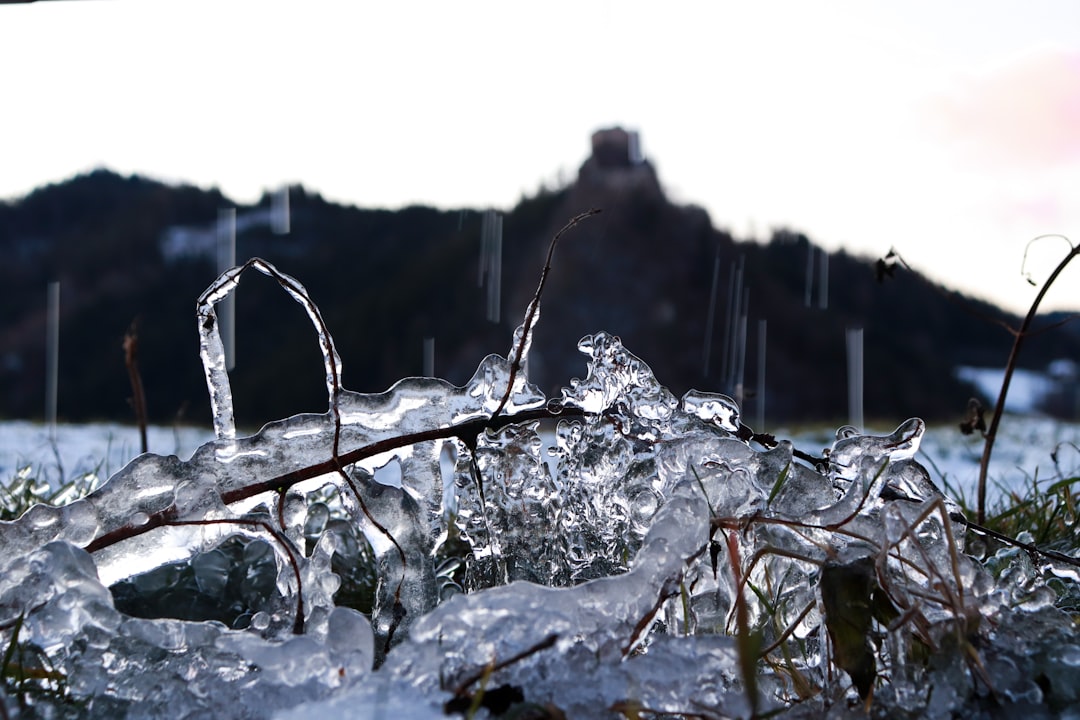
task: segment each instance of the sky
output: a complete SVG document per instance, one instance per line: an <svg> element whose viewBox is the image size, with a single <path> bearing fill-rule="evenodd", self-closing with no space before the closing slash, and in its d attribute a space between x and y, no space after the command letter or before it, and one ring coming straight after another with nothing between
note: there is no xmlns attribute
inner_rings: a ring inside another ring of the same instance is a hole
<svg viewBox="0 0 1080 720"><path fill-rule="evenodd" d="M640 131L642 147L673 201L706 207L715 225L744 238L766 239L776 226L800 231L827 249L878 258L894 246L910 264L948 286L1024 313L1042 281L1080 238L1080 3L1073 0L758 0L754 2L491 2L308 0L71 0L0 6L0 198L16 199L35 187L99 167L220 190L242 204L286 183L299 183L335 201L369 207L433 206L510 209L520 197L574 178L595 129L617 125ZM1042 307L1080 309L1080 269L1070 267L1047 296Z"/></svg>

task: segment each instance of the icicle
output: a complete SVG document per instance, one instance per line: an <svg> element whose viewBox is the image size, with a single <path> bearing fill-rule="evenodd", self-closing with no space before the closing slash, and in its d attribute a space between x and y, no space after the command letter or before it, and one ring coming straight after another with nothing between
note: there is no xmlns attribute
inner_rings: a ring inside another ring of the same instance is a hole
<svg viewBox="0 0 1080 720"><path fill-rule="evenodd" d="M233 402L227 367L225 350L222 341L220 328L214 305L230 294L237 285L241 268L232 268L221 275L200 297L197 303L197 317L200 336L200 356L202 360L210 398L215 434L220 439L230 439L235 437L235 424Z"/></svg>

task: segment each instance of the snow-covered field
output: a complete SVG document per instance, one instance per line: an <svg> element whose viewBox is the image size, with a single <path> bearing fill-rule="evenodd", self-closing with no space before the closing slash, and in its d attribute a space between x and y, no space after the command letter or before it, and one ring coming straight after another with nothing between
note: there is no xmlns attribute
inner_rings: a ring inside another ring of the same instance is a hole
<svg viewBox="0 0 1080 720"><path fill-rule="evenodd" d="M988 500L991 504L1006 491L1016 491L1022 495L1030 491L1032 481L1037 479L1041 487L1060 477L1061 472L1067 477L1080 473L1080 424L1030 416L1006 415L1001 422L992 455L988 476ZM969 505L974 505L980 462L985 442L980 435L963 435L957 425L930 425L927 430L916 459L926 467L935 483L954 499L966 498ZM835 438L827 431L807 432L778 430L774 432L779 439L791 439L798 449L818 456ZM883 435L891 432L893 427L869 427L868 434ZM1056 452L1057 464L1052 456Z"/></svg>
<svg viewBox="0 0 1080 720"><path fill-rule="evenodd" d="M988 475L988 498L992 501L1004 491L1015 491L1024 496L1034 480L1042 487L1062 477L1071 477L1080 472L1080 425L1043 418L1027 418L1007 415L1002 421L994 447ZM954 498L961 491L973 503L978 475L978 468L984 445L981 436L963 436L957 426L931 428L924 452L917 459L925 465L939 486L949 487Z"/></svg>
<svg viewBox="0 0 1080 720"><path fill-rule="evenodd" d="M54 442L43 424L22 421L0 422L0 481L10 478L18 468L29 464L42 469L42 474L53 481L95 471L103 481L140 453L138 431L134 426L114 424L58 425ZM989 474L989 498L999 498L1004 488L1024 493L1033 480L1050 482L1062 473L1080 473L1080 425L1036 417L1006 416L1001 424ZM957 426L939 426L928 428L917 459L926 466L935 482L955 498L961 494L973 503L983 442L980 436L962 436ZM188 458L198 446L214 437L210 428L151 426L148 433L149 450L154 453ZM774 431L778 439L791 439L798 449L817 456L834 441L832 433L824 429L818 431ZM888 434L894 428L872 427L867 431L873 434ZM547 444L554 444L554 436L546 435ZM1056 450L1057 466L1051 456Z"/></svg>
<svg viewBox="0 0 1080 720"><path fill-rule="evenodd" d="M102 423L79 425L59 424L53 438L46 425L25 421L0 422L0 481L6 481L17 469L31 465L51 481L74 478L87 473L95 473L103 480L120 469L140 453L139 432L134 426ZM151 426L148 430L148 447L150 452L162 455L176 455L185 460L202 444L213 437L212 429L207 428Z"/></svg>

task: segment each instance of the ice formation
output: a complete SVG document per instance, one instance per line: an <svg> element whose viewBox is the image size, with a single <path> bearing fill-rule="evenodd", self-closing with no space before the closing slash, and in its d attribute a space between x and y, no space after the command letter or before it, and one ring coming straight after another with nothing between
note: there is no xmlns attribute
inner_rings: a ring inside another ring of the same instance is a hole
<svg viewBox="0 0 1080 720"><path fill-rule="evenodd" d="M1080 646L1071 617L1056 607L1062 583L1075 586L1075 570L1008 549L981 564L963 553L956 506L940 495L914 457L926 426L914 418L882 438L841 427L832 448L815 464L797 458L789 442L756 445L731 398L696 390L676 399L617 338L601 332L580 341L588 373L550 401L515 368L527 352L529 327L519 328L509 358L488 356L462 388L432 378L408 378L379 395L352 394L341 385L342 364L326 326L299 283L259 259L228 272L199 299L198 318L217 436L188 460L150 455L138 457L92 494L62 507L36 506L15 522L0 523L0 627L7 653L3 699L8 715L195 717L379 718L534 712L530 717L613 717L665 713L710 717L816 717L866 706L877 716L943 717L1004 709L1060 714L1080 699ZM237 438L214 309L249 266L274 277L309 313L324 352L329 411L272 422L252 437ZM543 456L542 422L556 422L550 466Z"/></svg>

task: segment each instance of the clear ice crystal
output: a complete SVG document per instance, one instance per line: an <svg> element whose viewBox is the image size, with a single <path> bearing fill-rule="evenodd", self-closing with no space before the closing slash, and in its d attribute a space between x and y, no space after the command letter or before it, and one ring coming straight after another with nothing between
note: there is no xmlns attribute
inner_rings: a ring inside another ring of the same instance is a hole
<svg viewBox="0 0 1080 720"><path fill-rule="evenodd" d="M405 378L382 394L354 394L341 386L341 362L319 313L300 284L259 259L221 276L199 300L200 337L218 437L185 461L148 454L137 458L86 497L61 507L36 506L17 521L0 523L0 643L44 652L67 694L26 695L7 683L0 698L11 716L29 696L43 715L59 715L68 700L91 716L250 717L446 717L448 709L482 703L481 686L578 718L659 714L816 717L855 707L867 681L875 715L944 717L975 714L989 708L985 675L1000 679L992 697L1001 708L1061 712L1078 702L1080 652L1072 619L1056 607L1060 597L1079 597L1072 568L1009 547L982 563L964 553L956 505L939 492L915 457L926 425L912 418L884 437L842 427L820 468L799 459L789 441L761 451L746 443L738 406L724 395L691 390L678 401L616 337L597 332L578 345L589 361L586 379L572 381L542 424L547 399L513 363L526 361L534 321L517 328L509 358L489 355L464 387L431 378ZM308 311L324 355L330 409L270 423L252 437L237 437L213 305L233 290L247 266L273 277ZM869 635L848 646L834 638L836 597ZM181 603L189 614L228 609L232 619L177 619ZM843 657L838 645L871 654L863 668ZM379 467L397 467L399 480L379 482Z"/></svg>
<svg viewBox="0 0 1080 720"><path fill-rule="evenodd" d="M735 401L725 395L694 390L690 390L682 397L681 408L683 412L697 417L703 421L712 424L733 434L737 434L741 425L739 409Z"/></svg>
<svg viewBox="0 0 1080 720"><path fill-rule="evenodd" d="M569 388L564 389L562 401L565 406L581 408L590 417L604 414L619 426L619 431L626 435L644 440L657 440L663 429L667 428L678 407L678 402L670 392L656 380L650 368L639 358L627 350L618 337L601 332L584 338L578 344L578 350L590 358L589 371L585 380L572 380Z"/></svg>

